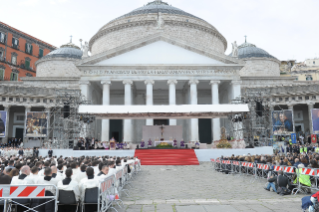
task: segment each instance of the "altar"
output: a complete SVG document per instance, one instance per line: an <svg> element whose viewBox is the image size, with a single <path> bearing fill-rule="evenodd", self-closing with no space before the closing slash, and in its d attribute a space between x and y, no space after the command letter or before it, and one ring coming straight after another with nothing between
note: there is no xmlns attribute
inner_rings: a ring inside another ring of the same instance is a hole
<svg viewBox="0 0 319 212"><path fill-rule="evenodd" d="M161 142L168 142L172 144L174 140L181 141L183 141L183 131L182 126L170 126L162 125L164 126L156 125L154 126L143 126L143 130L142 137L143 141L147 141L151 140L154 145L155 145L155 142L159 142L156 144L159 144Z"/></svg>
<svg viewBox="0 0 319 212"><path fill-rule="evenodd" d="M161 142L167 143L173 146L174 142L175 141L168 140L164 140L166 141L154 141L154 147L155 147L161 143L163 143Z"/></svg>

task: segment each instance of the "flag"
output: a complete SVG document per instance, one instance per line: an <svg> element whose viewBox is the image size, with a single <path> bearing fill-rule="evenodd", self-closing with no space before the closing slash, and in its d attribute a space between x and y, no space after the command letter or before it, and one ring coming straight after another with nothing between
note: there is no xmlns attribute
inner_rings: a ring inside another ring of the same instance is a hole
<svg viewBox="0 0 319 212"><path fill-rule="evenodd" d="M311 137L311 141L312 143L316 143L317 141L317 139L316 134L312 134Z"/></svg>
<svg viewBox="0 0 319 212"><path fill-rule="evenodd" d="M296 133L292 133L291 136L291 142L294 144L296 144Z"/></svg>
<svg viewBox="0 0 319 212"><path fill-rule="evenodd" d="M283 146L281 146L282 153L284 153L285 152Z"/></svg>

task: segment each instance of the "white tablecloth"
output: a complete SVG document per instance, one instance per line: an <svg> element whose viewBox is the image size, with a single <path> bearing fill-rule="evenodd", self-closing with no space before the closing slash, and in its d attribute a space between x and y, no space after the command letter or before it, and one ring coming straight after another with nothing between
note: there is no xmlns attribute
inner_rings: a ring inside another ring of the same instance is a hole
<svg viewBox="0 0 319 212"><path fill-rule="evenodd" d="M154 147L155 147L159 144L163 142L165 142L172 145L173 147L173 141L168 141L170 140L166 141L154 141Z"/></svg>

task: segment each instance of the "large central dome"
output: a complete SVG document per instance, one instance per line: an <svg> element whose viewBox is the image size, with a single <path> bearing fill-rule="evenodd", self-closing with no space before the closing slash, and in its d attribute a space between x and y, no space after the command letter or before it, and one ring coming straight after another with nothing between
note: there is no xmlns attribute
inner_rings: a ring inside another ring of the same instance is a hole
<svg viewBox="0 0 319 212"><path fill-rule="evenodd" d="M178 8L172 6L160 0L156 0L142 7L136 9L111 21L102 27L91 39L89 44L92 55L94 55L114 49L148 37L155 34L161 33L166 36L192 45L202 47L223 54L227 48L227 41L217 29L209 23L197 17Z"/></svg>
<svg viewBox="0 0 319 212"><path fill-rule="evenodd" d="M160 1L153 1L155 2L151 2L144 6L136 9L131 12L120 17L119 18L142 14L159 13L159 12L169 14L177 14L191 17L195 18L199 18L182 10L172 6L167 3Z"/></svg>

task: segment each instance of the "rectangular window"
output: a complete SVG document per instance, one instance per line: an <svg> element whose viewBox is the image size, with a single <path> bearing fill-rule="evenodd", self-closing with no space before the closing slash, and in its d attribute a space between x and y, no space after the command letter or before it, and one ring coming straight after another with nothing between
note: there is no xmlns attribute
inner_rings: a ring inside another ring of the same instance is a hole
<svg viewBox="0 0 319 212"><path fill-rule="evenodd" d="M4 69L0 69L0 81L3 81L4 79Z"/></svg>
<svg viewBox="0 0 319 212"><path fill-rule="evenodd" d="M12 47L16 49L20 48L19 47L19 40L15 38L12 38Z"/></svg>
<svg viewBox="0 0 319 212"><path fill-rule="evenodd" d="M30 61L25 61L25 69L30 69Z"/></svg>
<svg viewBox="0 0 319 212"><path fill-rule="evenodd" d="M43 49L39 49L39 58L42 58L43 56Z"/></svg>
<svg viewBox="0 0 319 212"><path fill-rule="evenodd" d="M5 43L6 39L6 35L4 33L0 32L0 43Z"/></svg>
<svg viewBox="0 0 319 212"><path fill-rule="evenodd" d="M3 57L4 53L3 50L0 50L0 60L4 58Z"/></svg>
<svg viewBox="0 0 319 212"><path fill-rule="evenodd" d="M12 55L11 62L13 65L17 65L17 56L16 55Z"/></svg>
<svg viewBox="0 0 319 212"><path fill-rule="evenodd" d="M15 73L12 72L10 77L10 81L18 81L18 75L19 74Z"/></svg>
<svg viewBox="0 0 319 212"><path fill-rule="evenodd" d="M33 48L31 44L27 43L25 45L25 52L32 55L32 52Z"/></svg>

